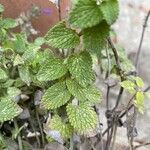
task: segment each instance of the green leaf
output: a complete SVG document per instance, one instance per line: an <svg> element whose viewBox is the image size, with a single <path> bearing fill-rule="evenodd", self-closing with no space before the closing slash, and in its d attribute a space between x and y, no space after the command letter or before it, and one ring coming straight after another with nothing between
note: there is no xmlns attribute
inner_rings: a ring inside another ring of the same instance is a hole
<svg viewBox="0 0 150 150"><path fill-rule="evenodd" d="M119 13L119 7L118 0L110 0L106 1L103 1L101 5L101 10L103 14L104 18L107 22L107 23L111 25L112 24L117 20Z"/></svg>
<svg viewBox="0 0 150 150"><path fill-rule="evenodd" d="M15 80L11 79L9 79L3 84L3 88L8 88L14 84Z"/></svg>
<svg viewBox="0 0 150 150"><path fill-rule="evenodd" d="M21 90L15 87L8 87L7 92L9 98L15 100L16 96L20 95L21 94Z"/></svg>
<svg viewBox="0 0 150 150"><path fill-rule="evenodd" d="M46 40L49 45L55 48L67 49L68 48L74 48L79 45L80 41L80 39L76 32L73 30L69 28L67 28L64 22L62 22L58 24L48 31L48 32L45 37Z"/></svg>
<svg viewBox="0 0 150 150"><path fill-rule="evenodd" d="M77 106L76 105L68 104L67 107L67 114L69 118L69 121L76 131L80 133L80 134L84 134L88 132L90 130L92 130L96 128L97 122L97 116L95 112L92 107L89 106L85 104L81 104Z"/></svg>
<svg viewBox="0 0 150 150"><path fill-rule="evenodd" d="M30 44L27 48L27 49L22 56L22 59L27 62L32 62L36 56L37 53L40 48L41 47L33 44Z"/></svg>
<svg viewBox="0 0 150 150"><path fill-rule="evenodd" d="M14 28L18 26L18 24L15 20L10 18L6 18L6 19L0 21L0 26L3 28L7 29Z"/></svg>
<svg viewBox="0 0 150 150"><path fill-rule="evenodd" d="M120 83L120 84L124 89L129 90L127 91L132 93L135 92L135 87L136 87L135 83L129 80L126 80Z"/></svg>
<svg viewBox="0 0 150 150"><path fill-rule="evenodd" d="M45 39L43 37L40 37L36 38L34 42L36 44L34 45L40 46L44 44L45 43Z"/></svg>
<svg viewBox="0 0 150 150"><path fill-rule="evenodd" d="M140 91L136 93L136 99L135 104L139 111L139 112L143 114L145 109L144 106L144 93Z"/></svg>
<svg viewBox="0 0 150 150"><path fill-rule="evenodd" d="M70 100L71 96L70 92L67 89L65 82L59 82L55 84L48 89L43 96L42 101L43 104L46 109L54 109L64 105L65 104Z"/></svg>
<svg viewBox="0 0 150 150"><path fill-rule="evenodd" d="M44 63L41 67L37 75L37 77L39 81L43 81L54 80L59 78L66 74L67 72L68 71L66 66L63 60L58 58L51 58L51 59L49 58L48 60L44 62Z"/></svg>
<svg viewBox="0 0 150 150"><path fill-rule="evenodd" d="M3 80L8 78L8 77L6 73L4 70L0 68L0 80Z"/></svg>
<svg viewBox="0 0 150 150"><path fill-rule="evenodd" d="M73 78L77 78L76 79L82 86L86 86L90 84L94 81L95 76L93 71L92 68L92 61L91 57L88 52L84 52L86 51L82 52L81 53L70 56L69 60L68 61L68 66L69 70L72 75Z"/></svg>
<svg viewBox="0 0 150 150"><path fill-rule="evenodd" d="M29 71L29 67L24 65L22 66L18 66L19 75L22 81L24 82L29 86L31 82L30 72Z"/></svg>
<svg viewBox="0 0 150 150"><path fill-rule="evenodd" d="M143 86L144 88L144 83L142 79L139 77L137 77L135 78L137 86L142 88Z"/></svg>
<svg viewBox="0 0 150 150"><path fill-rule="evenodd" d="M4 10L5 9L3 5L1 3L0 6L0 12L1 14Z"/></svg>
<svg viewBox="0 0 150 150"><path fill-rule="evenodd" d="M15 51L20 54L23 54L26 50L27 49L26 44L26 40L23 35L19 34L16 34L15 40L13 42Z"/></svg>
<svg viewBox="0 0 150 150"><path fill-rule="evenodd" d="M67 78L66 82L69 92L74 96L80 101L87 101L91 103L89 104L94 104L100 102L100 101L102 98L102 94L94 85L90 85L90 86L83 88L85 87L83 87L74 80L68 79Z"/></svg>
<svg viewBox="0 0 150 150"><path fill-rule="evenodd" d="M95 53L99 56L101 54L101 50L103 49L106 44L107 37L109 36L109 29L110 31L108 24L106 22L102 22L96 26L89 28L83 30L83 37L84 47L88 50L93 53Z"/></svg>
<svg viewBox="0 0 150 150"><path fill-rule="evenodd" d="M13 101L8 98L1 98L0 101L0 122L4 122L5 121L10 120L19 115L22 111L22 109Z"/></svg>
<svg viewBox="0 0 150 150"><path fill-rule="evenodd" d="M70 138L71 137L73 133L73 129L71 125L68 123L64 123L61 118L57 115L53 116L53 117L50 121L49 128L52 130L59 131L63 138L66 139Z"/></svg>
<svg viewBox="0 0 150 150"><path fill-rule="evenodd" d="M78 0L71 12L70 15L69 22L74 26L80 28L84 28L91 27L96 25L102 21L103 17L102 13L100 9L100 5L98 5L96 4L96 0Z"/></svg>
<svg viewBox="0 0 150 150"><path fill-rule="evenodd" d="M22 57L18 54L17 54L14 59L14 63L13 61L14 64L12 65L16 66L22 64L24 64L24 61Z"/></svg>

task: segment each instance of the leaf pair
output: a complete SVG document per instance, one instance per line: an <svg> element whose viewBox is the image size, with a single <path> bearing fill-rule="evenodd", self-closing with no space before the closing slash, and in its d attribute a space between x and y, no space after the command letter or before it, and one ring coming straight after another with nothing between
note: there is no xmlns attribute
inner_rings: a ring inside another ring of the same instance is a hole
<svg viewBox="0 0 150 150"><path fill-rule="evenodd" d="M111 25L112 24L116 21L117 17L118 17L119 11L118 1L116 0L103 1L99 6L96 2L96 0L78 0L70 14L70 16L69 20L72 25L78 28L84 29L85 28L92 27L98 24L103 20L106 20L107 23Z"/></svg>

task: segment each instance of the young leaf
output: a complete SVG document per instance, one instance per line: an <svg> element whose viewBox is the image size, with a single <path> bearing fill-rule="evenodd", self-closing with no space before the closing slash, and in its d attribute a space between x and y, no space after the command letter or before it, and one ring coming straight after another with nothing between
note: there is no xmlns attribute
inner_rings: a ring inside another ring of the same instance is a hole
<svg viewBox="0 0 150 150"><path fill-rule="evenodd" d="M24 64L24 61L22 57L18 54L17 54L14 59L14 63L13 61L15 67L16 66L21 64Z"/></svg>
<svg viewBox="0 0 150 150"><path fill-rule="evenodd" d="M106 1L103 1L101 5L101 10L103 14L104 18L107 22L107 23L111 25L112 24L117 20L119 13L119 7L118 0L110 0Z"/></svg>
<svg viewBox="0 0 150 150"><path fill-rule="evenodd" d="M67 90L65 82L61 82L57 83L49 88L45 93L43 96L42 101L43 104L46 109L54 109L59 107L65 104L70 100L71 96L70 92Z"/></svg>
<svg viewBox="0 0 150 150"><path fill-rule="evenodd" d="M143 86L144 88L144 83L142 79L139 77L137 77L135 78L137 86L142 88Z"/></svg>
<svg viewBox="0 0 150 150"><path fill-rule="evenodd" d="M91 103L92 104L94 104L100 102L102 95L100 91L93 85L88 86L84 88L85 87L83 87L74 80L68 79L66 81L67 87L70 93L74 96L80 101L87 101Z"/></svg>
<svg viewBox="0 0 150 150"><path fill-rule="evenodd" d="M67 49L68 48L74 48L79 45L80 39L76 32L75 31L71 29L66 27L65 22L61 22L55 26L49 31L48 32L45 37L46 40L49 45L55 48Z"/></svg>
<svg viewBox="0 0 150 150"><path fill-rule="evenodd" d="M4 10L5 9L3 5L1 3L0 6L0 12L1 14Z"/></svg>
<svg viewBox="0 0 150 150"><path fill-rule="evenodd" d="M87 133L88 131L93 129L96 128L97 122L97 116L95 112L92 107L89 106L85 104L81 104L77 106L76 105L68 104L67 107L67 114L69 118L69 121L74 128L75 130L81 134Z"/></svg>
<svg viewBox="0 0 150 150"><path fill-rule="evenodd" d="M29 86L31 82L31 79L29 70L28 66L22 65L24 66L18 66L19 75L22 81L24 82Z"/></svg>
<svg viewBox="0 0 150 150"><path fill-rule="evenodd" d="M8 78L8 77L6 73L4 70L0 68L0 80L3 80Z"/></svg>
<svg viewBox="0 0 150 150"><path fill-rule="evenodd" d="M70 14L69 22L74 26L80 28L85 28L94 26L102 21L103 17L102 13L100 9L100 6L96 4L96 0L78 0L75 5Z"/></svg>
<svg viewBox="0 0 150 150"><path fill-rule="evenodd" d="M14 28L18 26L18 24L15 20L10 18L6 18L6 19L0 21L0 26L1 26L6 29Z"/></svg>
<svg viewBox="0 0 150 150"><path fill-rule="evenodd" d="M136 93L136 99L135 104L139 111L140 112L143 114L144 112L144 93L140 91Z"/></svg>
<svg viewBox="0 0 150 150"><path fill-rule="evenodd" d="M2 122L13 119L15 117L21 113L22 111L22 109L18 106L20 105L18 105L13 101L8 98L1 98L0 101L0 122Z"/></svg>
<svg viewBox="0 0 150 150"><path fill-rule="evenodd" d="M120 85L125 89L132 93L135 92L135 87L136 87L135 83L129 80L126 80L120 83Z"/></svg>
<svg viewBox="0 0 150 150"><path fill-rule="evenodd" d="M106 44L107 37L109 36L109 27L107 23L105 22L101 22L101 23L93 27L89 28L83 30L83 37L84 47L88 50L93 53L97 53L95 54L100 55L101 53L102 47L103 49Z"/></svg>
<svg viewBox="0 0 150 150"><path fill-rule="evenodd" d="M49 127L50 129L55 131L59 131L61 135L63 138L63 139L67 139L71 137L73 133L73 129L71 125L68 123L64 123L61 118L57 115L53 116L53 117L50 121Z"/></svg>
<svg viewBox="0 0 150 150"><path fill-rule="evenodd" d="M69 70L73 77L73 78L77 78L76 79L79 83L80 84L83 86L87 86L87 85L92 83L94 79L95 78L94 73L92 69L92 61L91 57L88 52L80 52L82 53L70 56L69 61L68 59L68 64Z"/></svg>
<svg viewBox="0 0 150 150"><path fill-rule="evenodd" d="M40 65L42 65L37 75L38 80L41 81L45 81L54 80L59 78L66 74L68 70L67 69L66 64L65 66L64 61L58 58L52 58L48 60L44 62L45 63Z"/></svg>
<svg viewBox="0 0 150 150"><path fill-rule="evenodd" d="M20 54L23 54L26 50L27 49L26 45L26 41L24 37L22 37L24 36L20 34L16 34L15 39L13 42L13 46L16 52Z"/></svg>

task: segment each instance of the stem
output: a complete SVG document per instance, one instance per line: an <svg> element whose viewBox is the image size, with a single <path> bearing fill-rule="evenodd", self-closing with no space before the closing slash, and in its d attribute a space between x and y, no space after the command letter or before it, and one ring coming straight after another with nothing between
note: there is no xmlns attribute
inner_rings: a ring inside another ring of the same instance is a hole
<svg viewBox="0 0 150 150"><path fill-rule="evenodd" d="M139 60L140 54L141 54L141 50L142 46L145 33L145 28L146 30L148 20L150 15L150 9L146 17L145 21L143 25L142 33L139 46L138 51L136 57L135 66L137 70L138 73Z"/></svg>
<svg viewBox="0 0 150 150"><path fill-rule="evenodd" d="M70 140L70 146L69 150L74 150L74 146L73 137L71 137Z"/></svg>
<svg viewBox="0 0 150 150"><path fill-rule="evenodd" d="M40 140L37 134L35 129L31 118L29 118L29 121L32 129L35 134L36 139L39 147L41 147Z"/></svg>
<svg viewBox="0 0 150 150"><path fill-rule="evenodd" d="M108 43L112 50L114 54L115 59L118 70L119 75L121 79L122 80L123 80L122 71L119 58L117 51L113 43L109 37L108 39Z"/></svg>
<svg viewBox="0 0 150 150"><path fill-rule="evenodd" d="M58 0L58 9L59 21L61 21L61 4L60 0Z"/></svg>
<svg viewBox="0 0 150 150"><path fill-rule="evenodd" d="M18 133L17 138L18 140L19 150L23 150L22 140L20 134L21 133ZM19 129L18 124L16 119L14 119L14 125L16 130L18 131Z"/></svg>
<svg viewBox="0 0 150 150"><path fill-rule="evenodd" d="M115 111L118 106L122 96L124 90L123 87L121 87L118 95L118 98L117 98L115 106L113 110Z"/></svg>
<svg viewBox="0 0 150 150"><path fill-rule="evenodd" d="M108 45L106 48L107 59L108 61L108 72L106 78L110 76L111 66L110 56L108 50ZM107 88L106 99L106 107L108 111L109 109L109 98L110 88L109 84L107 84Z"/></svg>
<svg viewBox="0 0 150 150"><path fill-rule="evenodd" d="M148 142L134 147L136 149L140 148L144 146L150 145L150 142Z"/></svg>
<svg viewBox="0 0 150 150"><path fill-rule="evenodd" d="M43 131L42 127L39 116L37 109L37 106L36 108L36 116L39 127L41 135L42 141L42 146L46 145L45 144L45 140Z"/></svg>
<svg viewBox="0 0 150 150"><path fill-rule="evenodd" d="M123 74L122 76L122 71L119 58L117 51L113 43L109 37L108 39L108 43L112 50L114 54L115 59L118 70L119 75L121 79L122 82L124 79ZM121 97L123 93L124 90L123 87L121 87L119 93L118 97L116 101L116 104L113 110L114 112L115 110L118 106L121 99Z"/></svg>
<svg viewBox="0 0 150 150"><path fill-rule="evenodd" d="M132 104L127 108L129 109L127 109L120 114L119 117L120 118L124 117L127 113L127 112L133 108L134 106L134 104ZM108 127L102 134L104 136L108 131L109 130L112 128L112 125ZM149 86L143 91L146 92L150 90L150 86ZM130 99L131 101L135 96L135 95Z"/></svg>
<svg viewBox="0 0 150 150"><path fill-rule="evenodd" d="M117 125L115 123L114 127L113 138L111 149L114 150L115 146L116 137L117 129Z"/></svg>

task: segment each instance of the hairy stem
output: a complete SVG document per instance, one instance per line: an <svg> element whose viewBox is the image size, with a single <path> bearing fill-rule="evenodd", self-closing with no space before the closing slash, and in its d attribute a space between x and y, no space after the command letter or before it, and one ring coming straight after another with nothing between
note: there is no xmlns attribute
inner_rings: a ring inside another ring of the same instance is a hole
<svg viewBox="0 0 150 150"><path fill-rule="evenodd" d="M145 33L147 25L148 20L150 15L150 9L147 15L144 23L143 26L141 37L139 46L138 51L136 56L135 65L136 68L138 73L139 59L141 52L141 50L142 46Z"/></svg>

